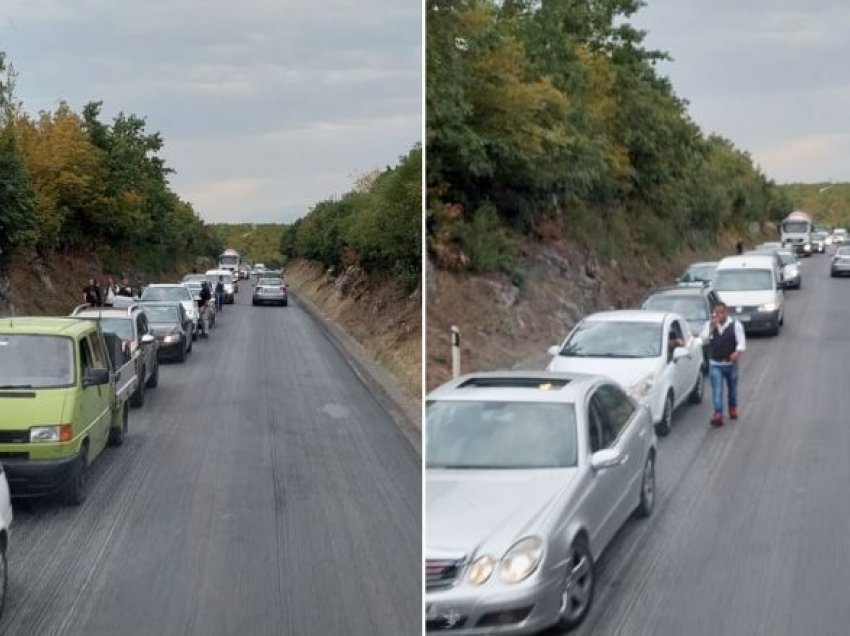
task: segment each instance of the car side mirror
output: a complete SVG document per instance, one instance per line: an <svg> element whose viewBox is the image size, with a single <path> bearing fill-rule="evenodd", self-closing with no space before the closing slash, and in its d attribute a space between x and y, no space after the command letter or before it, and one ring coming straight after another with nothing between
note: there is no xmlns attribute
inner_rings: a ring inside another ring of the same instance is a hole
<svg viewBox="0 0 850 636"><path fill-rule="evenodd" d="M560 353L560 347L556 345L554 346L549 347L548 352L549 356L557 357Z"/></svg>
<svg viewBox="0 0 850 636"><path fill-rule="evenodd" d="M102 368L97 368L95 369L87 369L84 375L82 382L84 388L87 387L108 384L110 379L110 374L108 369Z"/></svg>
<svg viewBox="0 0 850 636"><path fill-rule="evenodd" d="M682 347L676 347L673 352L673 361L676 362L679 360L686 358L690 358L691 356L690 352L686 348Z"/></svg>
<svg viewBox="0 0 850 636"><path fill-rule="evenodd" d="M155 337L151 334L144 334L141 339L141 343L144 344L151 344L155 342Z"/></svg>
<svg viewBox="0 0 850 636"><path fill-rule="evenodd" d="M612 448L606 448L593 453L590 460L590 465L593 470L597 471L618 466L622 464L624 460L622 453L616 449Z"/></svg>

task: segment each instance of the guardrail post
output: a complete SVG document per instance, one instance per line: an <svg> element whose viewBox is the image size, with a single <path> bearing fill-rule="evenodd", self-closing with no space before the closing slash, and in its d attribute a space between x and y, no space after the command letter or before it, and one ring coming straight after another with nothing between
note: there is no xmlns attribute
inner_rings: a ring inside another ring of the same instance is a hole
<svg viewBox="0 0 850 636"><path fill-rule="evenodd" d="M460 333L458 327L452 325L451 330L451 351L452 373L452 377L456 378L460 376Z"/></svg>

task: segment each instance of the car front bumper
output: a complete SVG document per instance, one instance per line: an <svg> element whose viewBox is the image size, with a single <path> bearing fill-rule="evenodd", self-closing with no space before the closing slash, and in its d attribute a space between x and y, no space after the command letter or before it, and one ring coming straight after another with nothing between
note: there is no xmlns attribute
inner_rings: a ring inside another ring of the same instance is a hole
<svg viewBox="0 0 850 636"><path fill-rule="evenodd" d="M16 497L39 497L52 495L61 490L70 480L79 460L79 456L75 455L67 458L51 460L33 460L26 458L3 458L2 461L11 494Z"/></svg>
<svg viewBox="0 0 850 636"><path fill-rule="evenodd" d="M756 311L730 312L730 315L741 323L747 332L764 332L773 331L778 328L780 317L779 309L768 312Z"/></svg>
<svg viewBox="0 0 850 636"><path fill-rule="evenodd" d="M534 583L517 585L515 590L502 585L498 591L486 593L482 590L452 589L427 593L425 598L426 614L426 633L445 632L462 636L478 636L502 634L534 634L556 623L559 615L563 585L560 576Z"/></svg>
<svg viewBox="0 0 850 636"><path fill-rule="evenodd" d="M167 343L162 340L158 340L158 360L171 360L179 357L183 348L185 347L185 344L181 341Z"/></svg>

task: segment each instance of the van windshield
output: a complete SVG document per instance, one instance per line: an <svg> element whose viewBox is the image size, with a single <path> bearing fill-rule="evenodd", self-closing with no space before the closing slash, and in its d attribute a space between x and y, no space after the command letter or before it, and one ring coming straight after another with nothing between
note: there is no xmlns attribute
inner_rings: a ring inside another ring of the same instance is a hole
<svg viewBox="0 0 850 636"><path fill-rule="evenodd" d="M787 221L782 224L782 228L784 232L789 233L804 233L809 231L809 223L804 221Z"/></svg>
<svg viewBox="0 0 850 636"><path fill-rule="evenodd" d="M764 269L730 269L718 271L714 284L715 290L719 292L748 291L760 291L773 289L773 271Z"/></svg>
<svg viewBox="0 0 850 636"><path fill-rule="evenodd" d="M48 388L65 387L74 384L75 379L74 366L73 343L71 339L57 336L25 335L5 335L0 335L0 388Z"/></svg>

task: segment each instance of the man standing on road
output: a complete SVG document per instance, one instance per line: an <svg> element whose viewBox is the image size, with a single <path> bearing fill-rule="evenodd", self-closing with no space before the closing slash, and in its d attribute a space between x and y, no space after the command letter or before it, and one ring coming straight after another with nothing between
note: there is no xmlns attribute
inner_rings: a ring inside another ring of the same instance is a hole
<svg viewBox="0 0 850 636"><path fill-rule="evenodd" d="M218 312L222 311L223 306L224 302L225 291L224 286L223 276L219 276L218 281L215 287L215 299L216 311Z"/></svg>
<svg viewBox="0 0 850 636"><path fill-rule="evenodd" d="M740 322L728 316L728 308L722 301L715 306L711 319L701 332L700 339L709 344L709 376L713 400L713 415L710 422L712 426L718 427L723 425L723 384L727 387L728 410L730 419L734 420L738 419L737 404L737 392L739 373L739 362L742 354L746 349L746 344L744 328Z"/></svg>

